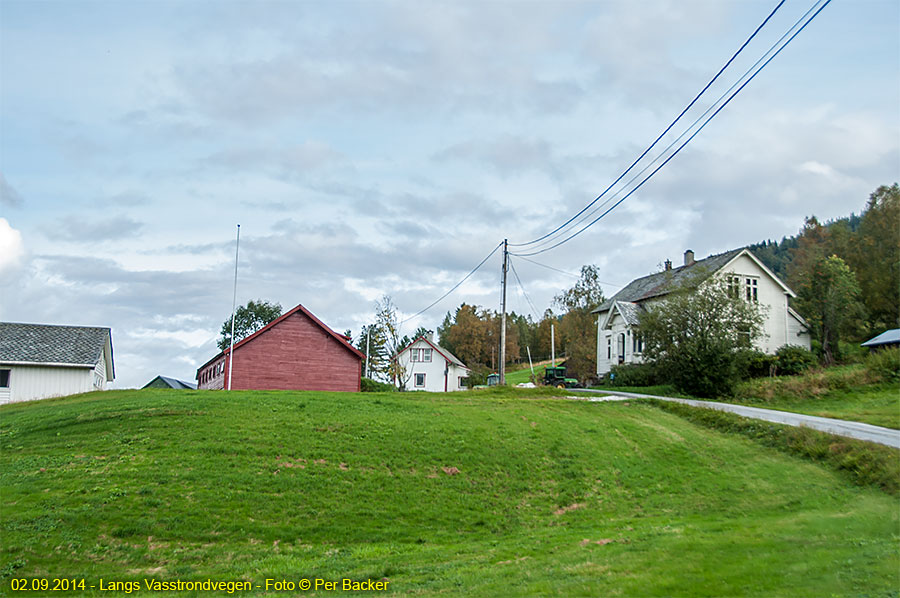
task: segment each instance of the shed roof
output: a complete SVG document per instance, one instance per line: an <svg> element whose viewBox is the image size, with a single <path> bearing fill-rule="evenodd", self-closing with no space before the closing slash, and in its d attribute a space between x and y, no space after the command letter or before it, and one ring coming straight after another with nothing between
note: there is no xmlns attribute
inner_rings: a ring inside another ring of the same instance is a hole
<svg viewBox="0 0 900 598"><path fill-rule="evenodd" d="M104 327L89 327L0 322L0 363L32 363L37 364L88 367L95 367L105 347L109 342L110 362L112 358L111 329ZM107 372L113 376L115 372Z"/></svg>
<svg viewBox="0 0 900 598"><path fill-rule="evenodd" d="M871 347L889 344L900 344L900 329L890 329L861 344L861 346Z"/></svg>

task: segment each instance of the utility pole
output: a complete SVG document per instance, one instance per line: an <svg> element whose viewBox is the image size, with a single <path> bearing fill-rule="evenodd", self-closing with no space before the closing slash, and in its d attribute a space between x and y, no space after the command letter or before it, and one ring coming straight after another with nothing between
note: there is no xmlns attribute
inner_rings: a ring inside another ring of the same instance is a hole
<svg viewBox="0 0 900 598"><path fill-rule="evenodd" d="M505 385L505 370L506 348L506 294L507 278L508 260L507 239L504 239L503 244L502 277L501 306L501 328L500 332L499 385Z"/></svg>

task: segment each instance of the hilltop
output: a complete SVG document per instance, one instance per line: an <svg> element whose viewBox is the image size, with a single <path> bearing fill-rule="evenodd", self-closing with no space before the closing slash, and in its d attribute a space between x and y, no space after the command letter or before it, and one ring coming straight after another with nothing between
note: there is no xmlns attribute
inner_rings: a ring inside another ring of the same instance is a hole
<svg viewBox="0 0 900 598"><path fill-rule="evenodd" d="M4 539L0 565L0 588L8 593L12 578L77 577L89 580L246 580L260 586L268 579L389 580L388 592L403 595L809 595L884 594L896 590L898 513L895 498L876 489L856 487L827 468L777 452L747 439L704 428L647 404L593 404L560 399L553 388L530 391L492 390L442 396L412 393L231 392L149 390L108 392L4 406L0 411L0 515ZM239 595L264 594L263 587ZM105 595L89 588L80 594Z"/></svg>

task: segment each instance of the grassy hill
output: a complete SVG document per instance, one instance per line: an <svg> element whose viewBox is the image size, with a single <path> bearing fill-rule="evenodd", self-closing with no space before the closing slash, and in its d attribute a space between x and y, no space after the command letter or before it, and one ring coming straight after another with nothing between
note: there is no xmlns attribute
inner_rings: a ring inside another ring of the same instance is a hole
<svg viewBox="0 0 900 598"><path fill-rule="evenodd" d="M416 393L359 394L142 390L99 393L0 407L0 593L11 595L12 579L78 577L96 586L100 580L247 580L260 587L239 595L263 595L265 579L389 579L388 592L403 595L692 595L891 595L897 588L898 499L874 489L855 487L830 470L731 435L704 428L649 405L563 401L552 397L554 390L516 391L495 389L447 396ZM110 595L97 587L78 594Z"/></svg>

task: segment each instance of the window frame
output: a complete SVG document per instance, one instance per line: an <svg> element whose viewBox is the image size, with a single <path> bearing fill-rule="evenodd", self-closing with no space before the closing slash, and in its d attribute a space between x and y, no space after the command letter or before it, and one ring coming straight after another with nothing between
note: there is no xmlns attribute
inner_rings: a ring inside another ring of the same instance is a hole
<svg viewBox="0 0 900 598"><path fill-rule="evenodd" d="M11 388L12 368L0 368L0 389L7 389ZM4 385L3 381L3 376L4 372L5 373L6 380Z"/></svg>
<svg viewBox="0 0 900 598"><path fill-rule="evenodd" d="M414 373L414 388L425 388L426 382L426 373ZM419 378L421 375L421 385L419 382Z"/></svg>

